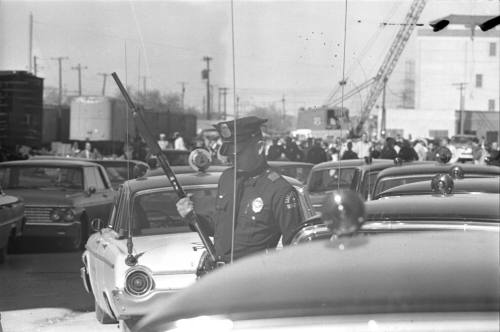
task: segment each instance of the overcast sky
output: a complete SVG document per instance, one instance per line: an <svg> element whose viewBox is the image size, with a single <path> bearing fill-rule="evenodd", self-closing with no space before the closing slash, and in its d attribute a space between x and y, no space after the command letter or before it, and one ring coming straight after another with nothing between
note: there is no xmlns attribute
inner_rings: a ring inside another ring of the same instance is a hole
<svg viewBox="0 0 500 332"><path fill-rule="evenodd" d="M70 67L80 64L88 67L83 73L83 94L100 94L103 78L97 74L116 71L133 89L142 88L142 81L138 82L138 75L147 76L147 87L166 92L180 92L180 81L186 82L186 104L201 107L205 86L200 73L205 65L201 58L207 55L213 57L211 82L219 87L223 86L233 89L232 73L231 16L230 1L28 1L0 0L0 70L26 70L28 66L29 13L34 15L33 55L39 56L39 76L44 77L46 86L58 86L57 63L51 57L66 56L70 59L63 61L63 85L70 93L77 91L77 72ZM345 1L234 1L236 88L243 108L275 102L280 106L279 100L285 95L287 109L291 112L298 108L324 104L342 77L344 45L344 21ZM374 1L348 0L347 17L345 70L349 80L348 89L360 84L375 74L399 26L380 27L381 22L402 23L411 1ZM427 24L431 20L450 14L498 15L499 0L428 0L419 22ZM415 49L415 44L410 42L403 57L411 57ZM116 90L112 81L108 77L107 94L114 95Z"/></svg>

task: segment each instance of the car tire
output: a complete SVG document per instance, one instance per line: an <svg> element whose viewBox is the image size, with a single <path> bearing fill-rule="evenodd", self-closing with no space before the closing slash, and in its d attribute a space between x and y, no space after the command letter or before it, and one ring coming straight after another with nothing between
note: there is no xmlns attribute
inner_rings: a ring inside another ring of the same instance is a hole
<svg viewBox="0 0 500 332"><path fill-rule="evenodd" d="M98 321L102 324L116 324L117 322L113 317L109 315L98 305L97 301L95 301L95 313L97 321Z"/></svg>

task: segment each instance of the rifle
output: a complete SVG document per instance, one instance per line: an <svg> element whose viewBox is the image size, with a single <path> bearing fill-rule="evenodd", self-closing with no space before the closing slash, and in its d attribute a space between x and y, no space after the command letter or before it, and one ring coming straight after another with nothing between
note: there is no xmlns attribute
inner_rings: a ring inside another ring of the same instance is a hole
<svg viewBox="0 0 500 332"><path fill-rule="evenodd" d="M148 128L144 118L143 111L135 106L128 93L115 72L114 71L111 75L115 81L120 91L132 112L135 123L141 135L144 139L149 147L152 154L156 155L159 162L164 172L171 184L179 199L185 198L186 194L177 179L175 174L172 169L165 154L160 147ZM185 216L186 222L193 227L198 234L205 248L209 259L213 262L213 266L217 262L214 245L209 237L202 228L198 218L194 211Z"/></svg>

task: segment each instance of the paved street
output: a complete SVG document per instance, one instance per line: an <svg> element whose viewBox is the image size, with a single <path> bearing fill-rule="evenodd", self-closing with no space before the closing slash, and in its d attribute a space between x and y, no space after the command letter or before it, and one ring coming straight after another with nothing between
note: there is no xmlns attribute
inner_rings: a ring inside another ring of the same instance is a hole
<svg viewBox="0 0 500 332"><path fill-rule="evenodd" d="M85 292L81 283L79 273L81 252L67 252L47 243L43 243L35 246L23 246L18 253L10 254L6 263L0 266L0 302L1 322L4 332L38 331L42 332L51 331L118 331L117 325L102 325L95 320L93 297Z"/></svg>

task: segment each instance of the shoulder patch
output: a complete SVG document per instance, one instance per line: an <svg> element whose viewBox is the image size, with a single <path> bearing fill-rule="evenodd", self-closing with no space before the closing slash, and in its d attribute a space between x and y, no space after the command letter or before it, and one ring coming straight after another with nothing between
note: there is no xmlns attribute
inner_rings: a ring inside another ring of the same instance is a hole
<svg viewBox="0 0 500 332"><path fill-rule="evenodd" d="M269 177L267 178L273 182L280 178L280 175L277 173L273 171L271 171L268 176Z"/></svg>

